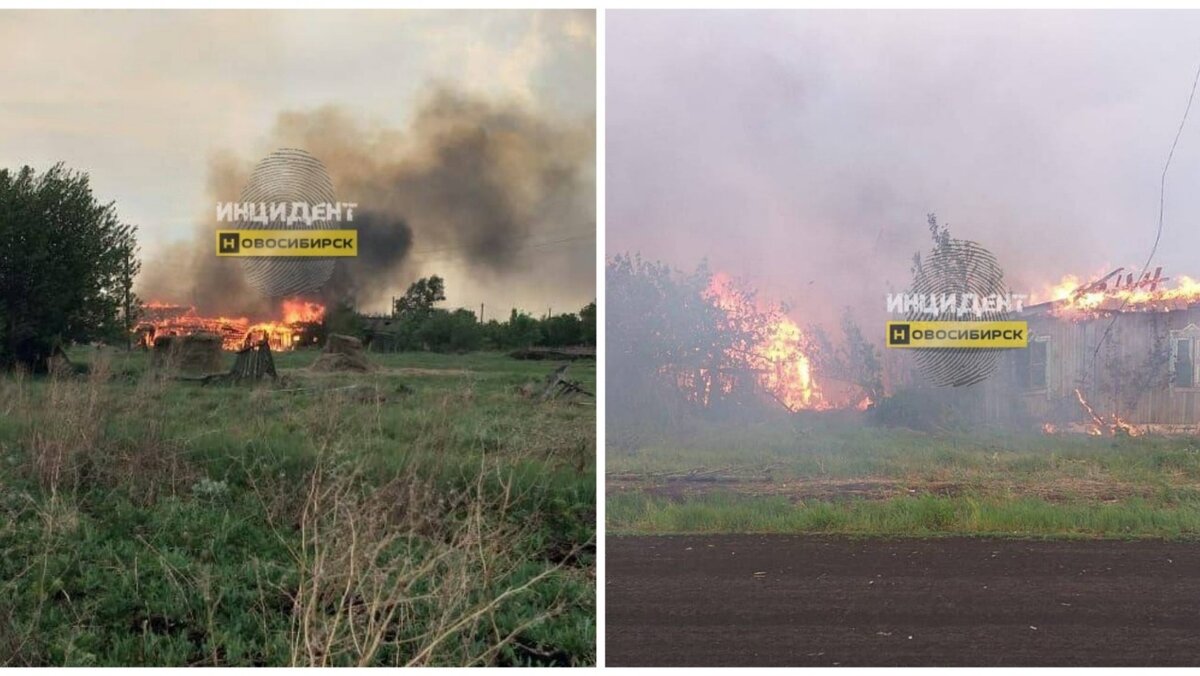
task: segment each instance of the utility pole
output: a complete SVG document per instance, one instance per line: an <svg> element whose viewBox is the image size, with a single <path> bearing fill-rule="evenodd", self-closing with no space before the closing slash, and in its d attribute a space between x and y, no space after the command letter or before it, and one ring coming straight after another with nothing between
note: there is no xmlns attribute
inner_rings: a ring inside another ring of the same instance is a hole
<svg viewBox="0 0 1200 676"><path fill-rule="evenodd" d="M481 301L480 308L479 319L479 323L482 324L484 323L484 310L485 304Z"/></svg>
<svg viewBox="0 0 1200 676"><path fill-rule="evenodd" d="M134 300L132 290L133 278L135 274L134 269L133 250L126 250L123 265L123 275L122 280L124 325L127 351L132 350L134 319Z"/></svg>

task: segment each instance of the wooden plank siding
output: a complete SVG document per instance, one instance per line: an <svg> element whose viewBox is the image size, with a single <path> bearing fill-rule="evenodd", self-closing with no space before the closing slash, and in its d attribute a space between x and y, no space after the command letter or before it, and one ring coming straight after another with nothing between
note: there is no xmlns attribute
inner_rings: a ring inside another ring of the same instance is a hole
<svg viewBox="0 0 1200 676"><path fill-rule="evenodd" d="M985 416L994 420L1029 419L1050 422L1085 422L1089 419L1074 394L1079 387L1087 401L1102 415L1118 412L1123 420L1135 425L1161 426L1166 430L1200 425L1200 387L1176 387L1170 371L1169 351L1174 349L1171 333L1200 323L1200 304L1184 309L1155 312L1129 312L1079 321L1057 318L1043 310L1027 310L1020 318L1029 322L1030 341L1047 340L1045 387L1035 389L1027 385L1018 373L1028 356L1009 349L1001 357L995 374L983 383ZM1095 349L1107 329L1109 334L1098 354Z"/></svg>

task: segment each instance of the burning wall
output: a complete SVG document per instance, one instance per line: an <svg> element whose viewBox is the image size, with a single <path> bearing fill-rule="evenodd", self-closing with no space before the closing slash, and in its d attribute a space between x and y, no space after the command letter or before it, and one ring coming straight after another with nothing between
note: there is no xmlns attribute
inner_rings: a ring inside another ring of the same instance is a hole
<svg viewBox="0 0 1200 676"><path fill-rule="evenodd" d="M1200 285L1185 276L1170 285L1158 270L1140 279L1119 269L1092 282L1079 283L1076 278L1068 277L1053 290L1054 300L1028 307L1021 317L1029 322L1030 348L1006 354L998 374L986 384L988 408L993 419L1021 415L1044 423L1046 431L1076 429L1092 433L1195 430L1200 424L1200 372L1196 369L1200 348Z"/></svg>

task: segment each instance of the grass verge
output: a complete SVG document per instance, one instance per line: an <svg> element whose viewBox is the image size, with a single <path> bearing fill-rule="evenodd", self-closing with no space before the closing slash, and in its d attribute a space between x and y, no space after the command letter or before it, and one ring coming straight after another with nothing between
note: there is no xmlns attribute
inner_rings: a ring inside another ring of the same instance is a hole
<svg viewBox="0 0 1200 676"><path fill-rule="evenodd" d="M1192 501L1169 506L1155 505L1141 499L1116 504L1078 503L1053 503L1034 498L1007 500L988 498L921 496L879 500L815 501L796 504L777 496L747 496L730 493L713 493L678 502L634 493L612 495L605 504L610 534L641 534L796 533L884 537L920 537L960 535L1017 537L1192 538L1200 537L1200 502Z"/></svg>
<svg viewBox="0 0 1200 676"><path fill-rule="evenodd" d="M935 434L872 426L843 417L834 420L818 415L789 416L749 423L695 421L668 436L648 434L636 445L608 449L607 524L610 532L636 534L683 533L810 533L892 537L923 537L941 535L976 535L1021 537L1188 538L1200 537L1200 440L1194 437L1094 437L1071 435L1016 434L999 430Z"/></svg>

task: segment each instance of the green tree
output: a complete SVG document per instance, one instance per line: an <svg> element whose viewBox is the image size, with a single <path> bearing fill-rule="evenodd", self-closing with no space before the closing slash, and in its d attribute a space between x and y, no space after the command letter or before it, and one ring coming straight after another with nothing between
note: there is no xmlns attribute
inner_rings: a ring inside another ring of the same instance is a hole
<svg viewBox="0 0 1200 676"><path fill-rule="evenodd" d="M541 323L539 345L551 347L558 347L580 345L583 341L582 322L576 314L562 314L544 318Z"/></svg>
<svg viewBox="0 0 1200 676"><path fill-rule="evenodd" d="M431 313L435 304L445 300L445 293L444 280L436 274L427 278L422 278L411 284L404 296L395 301L394 314L399 317L425 316Z"/></svg>
<svg viewBox="0 0 1200 676"><path fill-rule="evenodd" d="M507 341L507 323L502 323L494 319L490 319L481 328L482 333L485 346L489 349L505 349L510 347Z"/></svg>
<svg viewBox="0 0 1200 676"><path fill-rule="evenodd" d="M113 203L101 204L92 193L87 174L68 170L60 163L39 175L28 165L16 171L0 170L0 365L22 364L36 370L45 369L54 349L64 343L103 340L124 342L127 323L133 320L132 280L138 271L136 227L120 222Z"/></svg>
<svg viewBox="0 0 1200 676"><path fill-rule="evenodd" d="M426 349L437 352L465 352L477 350L483 345L483 330L474 313L465 309L459 309L452 312L438 309L431 312L416 330L417 339Z"/></svg>
<svg viewBox="0 0 1200 676"><path fill-rule="evenodd" d="M141 311L141 301L133 290L134 282L141 268L141 263L137 256L138 248L135 242L131 242L132 246L126 246L122 248L123 258L118 283L121 302L121 310L127 350L133 348L133 331Z"/></svg>
<svg viewBox="0 0 1200 676"><path fill-rule="evenodd" d="M579 315L582 325L581 329L583 342L587 345L596 345L596 313L597 307L594 301L580 310Z"/></svg>
<svg viewBox="0 0 1200 676"><path fill-rule="evenodd" d="M505 342L508 347L518 347L527 348L537 343L541 336L538 320L528 314L518 311L514 308L511 312L506 331Z"/></svg>

